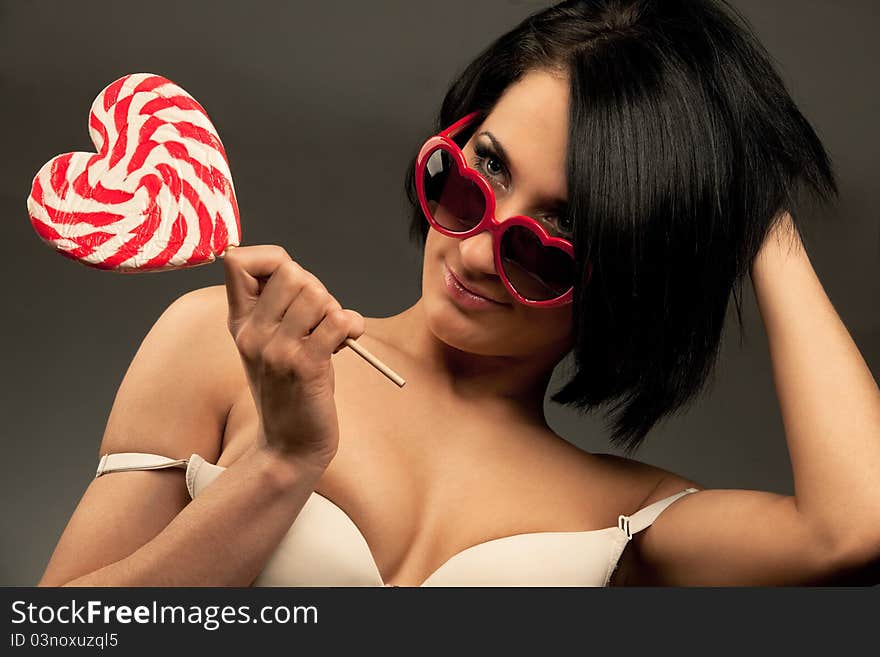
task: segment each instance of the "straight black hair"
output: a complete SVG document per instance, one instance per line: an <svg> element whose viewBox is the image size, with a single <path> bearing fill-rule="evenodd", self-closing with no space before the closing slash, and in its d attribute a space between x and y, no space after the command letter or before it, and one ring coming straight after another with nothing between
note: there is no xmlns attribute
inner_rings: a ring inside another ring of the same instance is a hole
<svg viewBox="0 0 880 657"><path fill-rule="evenodd" d="M469 64L448 89L431 135L473 110L486 116L509 85L531 70L564 71L570 79L567 181L577 271L573 306L574 372L550 400L587 412L609 403L611 442L628 453L635 452L657 421L682 409L705 385L716 364L729 298L733 292L742 341L742 282L763 241L785 212L791 213L796 234L803 236L795 214L802 183L823 203L838 195L830 160L815 132L795 104L747 20L723 0L571 0L536 12L493 42ZM419 207L411 160L404 184L413 209L409 236L423 248L429 227ZM583 286L587 262L594 263L592 281Z"/></svg>

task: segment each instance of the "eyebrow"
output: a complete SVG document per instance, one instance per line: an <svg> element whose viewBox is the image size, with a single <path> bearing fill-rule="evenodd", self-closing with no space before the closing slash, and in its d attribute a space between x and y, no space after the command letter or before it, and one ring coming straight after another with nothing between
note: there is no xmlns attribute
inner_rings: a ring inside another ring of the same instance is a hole
<svg viewBox="0 0 880 657"><path fill-rule="evenodd" d="M495 136L489 131L482 131L476 135L476 137L485 136L490 140L499 157L503 160L506 166L511 169L511 160L507 152ZM567 201L561 198L555 198L546 200L550 203L549 207L556 211L562 211L567 209L568 205Z"/></svg>

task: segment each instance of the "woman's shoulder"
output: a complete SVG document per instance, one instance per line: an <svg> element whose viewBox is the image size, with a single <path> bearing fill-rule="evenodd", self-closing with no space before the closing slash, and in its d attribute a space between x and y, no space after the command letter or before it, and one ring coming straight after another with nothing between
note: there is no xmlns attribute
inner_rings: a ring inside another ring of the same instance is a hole
<svg viewBox="0 0 880 657"><path fill-rule="evenodd" d="M619 514L630 515L652 502L694 485L687 479L671 471L647 462L615 454L588 451L565 439L551 429L546 433L549 439L544 444L545 450L532 455L530 461L534 462L539 456L546 465L544 470L548 477L548 485L557 489L563 497L573 500L575 505L581 505L602 517L595 523L614 524ZM598 506L596 500L604 500Z"/></svg>
<svg viewBox="0 0 880 657"><path fill-rule="evenodd" d="M220 399L221 406L235 398L237 384L247 383L237 347L228 327L228 302L225 285L212 285L188 291L173 301L158 319L144 342L154 336L156 341L165 341L165 349L185 358L195 374L202 374L199 380L201 386Z"/></svg>
<svg viewBox="0 0 880 657"><path fill-rule="evenodd" d="M704 487L685 476L664 468L642 461L610 453L596 453L592 455L613 473L624 479L629 479L639 482L645 494L635 510L667 497L691 487L702 489Z"/></svg>
<svg viewBox="0 0 880 657"><path fill-rule="evenodd" d="M197 289L184 293L167 306L144 337L127 370L116 394L100 449L100 454L122 452L148 452L176 458L186 458L195 451L208 460L219 455L223 425L239 388L246 380L234 341L228 330L225 286L216 285Z"/></svg>

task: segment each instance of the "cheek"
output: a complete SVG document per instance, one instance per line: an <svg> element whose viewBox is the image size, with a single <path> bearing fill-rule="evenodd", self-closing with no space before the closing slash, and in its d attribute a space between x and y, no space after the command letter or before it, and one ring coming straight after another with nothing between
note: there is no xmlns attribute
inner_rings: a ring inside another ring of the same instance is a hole
<svg viewBox="0 0 880 657"><path fill-rule="evenodd" d="M427 284L427 288L434 288L442 278L442 264L448 248L447 240L441 235L433 230L429 230L424 249L423 266L423 285Z"/></svg>
<svg viewBox="0 0 880 657"><path fill-rule="evenodd" d="M439 271L443 261L451 248L455 248L459 241L453 238L449 238L439 233L435 230L429 229L425 243L424 254L424 267L425 271Z"/></svg>
<svg viewBox="0 0 880 657"><path fill-rule="evenodd" d="M425 271L436 266L435 263L442 247L442 240L437 239L441 237L436 231L429 229L425 243L424 252L424 265Z"/></svg>

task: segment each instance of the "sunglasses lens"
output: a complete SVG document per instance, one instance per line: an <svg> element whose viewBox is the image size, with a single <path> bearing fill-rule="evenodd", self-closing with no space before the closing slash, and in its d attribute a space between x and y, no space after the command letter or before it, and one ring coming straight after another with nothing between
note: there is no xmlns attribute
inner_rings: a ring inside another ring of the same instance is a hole
<svg viewBox="0 0 880 657"><path fill-rule="evenodd" d="M472 181L462 176L452 157L443 149L438 148L429 157L426 163L423 184L426 198L432 219L445 229L455 232L464 232L471 229L479 223L485 211L486 201L481 189Z"/></svg>
<svg viewBox="0 0 880 657"><path fill-rule="evenodd" d="M502 235L501 247L501 259L505 274L519 294L531 301L546 301L560 296L572 287L574 279L574 260L568 253L556 247L544 246L535 232L519 225L508 228Z"/></svg>

